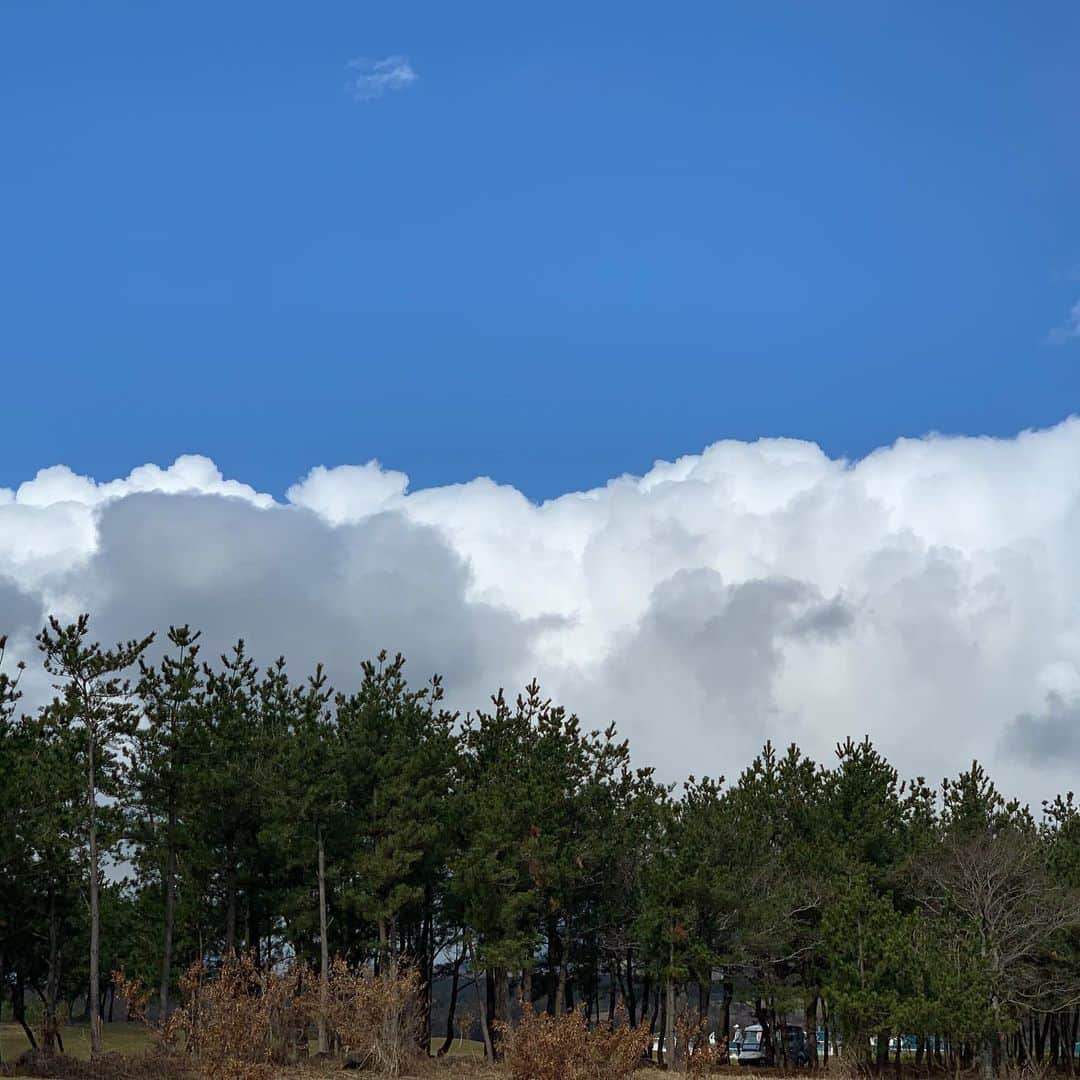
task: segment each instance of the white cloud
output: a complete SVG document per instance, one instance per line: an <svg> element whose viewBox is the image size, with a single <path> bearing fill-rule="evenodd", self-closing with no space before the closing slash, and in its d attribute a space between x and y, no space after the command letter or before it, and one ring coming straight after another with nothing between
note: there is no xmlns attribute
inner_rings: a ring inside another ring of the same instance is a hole
<svg viewBox="0 0 1080 1080"><path fill-rule="evenodd" d="M1050 331L1045 338L1045 343L1053 345L1061 345L1073 340L1080 338L1080 301L1077 301L1071 308L1065 321Z"/></svg>
<svg viewBox="0 0 1080 1080"><path fill-rule="evenodd" d="M340 686L353 680L359 660L383 647L405 651L415 678L440 669L456 706L477 707L501 684L512 688L536 674L548 690L596 726L616 720L642 762L654 762L669 779L690 771L735 774L764 739L796 740L819 759L828 759L836 740L869 733L905 771L938 780L980 757L1010 789L1034 800L1074 781L1080 739L1062 736L1080 710L1080 418L1007 439L940 437L901 440L856 462L831 459L813 444L786 439L717 443L702 452L537 505L513 488L485 480L410 492L407 476L377 464L314 469L289 490L284 504L222 475L206 458L183 457L169 467L142 466L123 479L100 483L57 466L0 495L0 625L24 651L46 610L93 610L97 634L109 640L184 621L204 628L211 654L242 634L264 660L284 652L298 674L322 658Z"/></svg>
<svg viewBox="0 0 1080 1080"><path fill-rule="evenodd" d="M406 89L416 81L418 77L407 58L400 55L393 55L377 60L359 57L348 62L346 69L348 73L345 89L357 102L368 102L379 98L390 92Z"/></svg>

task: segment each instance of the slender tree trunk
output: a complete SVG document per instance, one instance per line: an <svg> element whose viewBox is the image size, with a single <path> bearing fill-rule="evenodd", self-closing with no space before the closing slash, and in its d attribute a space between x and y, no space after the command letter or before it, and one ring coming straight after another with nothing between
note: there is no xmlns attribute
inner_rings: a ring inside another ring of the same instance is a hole
<svg viewBox="0 0 1080 1080"><path fill-rule="evenodd" d="M657 1024L660 1008L660 992L658 987L653 991L650 976L646 973L643 991L643 1009L647 1010L649 1006L650 994L652 998L652 1008L649 1020L649 1055L651 1059L653 1053L652 1048L653 1034L657 1029Z"/></svg>
<svg viewBox="0 0 1080 1080"><path fill-rule="evenodd" d="M888 1063L888 1048L889 1037L888 1033L879 1031L877 1035L876 1056L876 1067L879 1074Z"/></svg>
<svg viewBox="0 0 1080 1080"><path fill-rule="evenodd" d="M663 987L658 986L656 990L660 1013L659 1019L658 1042L657 1062L662 1068L670 1057L671 1051L671 1046L668 1034L668 1000L666 982Z"/></svg>
<svg viewBox="0 0 1080 1080"><path fill-rule="evenodd" d="M532 1010L533 1002L532 968L526 967L522 969L521 980L520 997L522 1010Z"/></svg>
<svg viewBox="0 0 1080 1080"><path fill-rule="evenodd" d="M250 882L246 891L247 907L247 951L252 954L254 963L257 970L261 970L262 964L258 915L255 892Z"/></svg>
<svg viewBox="0 0 1080 1080"><path fill-rule="evenodd" d="M472 961L474 981L476 987L481 1027L486 1059L490 1062L495 1062L495 1052L491 1037L489 1025L489 1012L487 1004L487 971L483 972L484 985L482 989L479 982L480 974L476 967L476 951L474 946L472 951L473 955Z"/></svg>
<svg viewBox="0 0 1080 1080"><path fill-rule="evenodd" d="M613 1027L617 1001L617 989L620 981L618 973L619 966L617 959L609 965L608 1025Z"/></svg>
<svg viewBox="0 0 1080 1080"><path fill-rule="evenodd" d="M432 1000L435 962L433 897L431 884L426 884L424 890L423 913L418 954L421 963L422 1027L420 1034L420 1046L424 1055L429 1056L432 1031Z"/></svg>
<svg viewBox="0 0 1080 1080"><path fill-rule="evenodd" d="M49 1053L55 1052L58 1035L57 1002L59 997L61 956L59 919L57 914L55 892L50 888L49 895L49 954L44 1005L43 1032L44 1050Z"/></svg>
<svg viewBox="0 0 1080 1080"><path fill-rule="evenodd" d="M772 1031L769 1014L763 999L755 998L754 1015L762 1029L760 1037L761 1052L765 1055L766 1064L773 1064L770 1059L772 1044Z"/></svg>
<svg viewBox="0 0 1080 1080"><path fill-rule="evenodd" d="M1032 1022L1036 1024L1036 1060L1039 1065L1043 1063L1045 1055L1047 1039L1051 1018L1047 1016L1045 1022L1039 1026L1036 1019Z"/></svg>
<svg viewBox="0 0 1080 1080"><path fill-rule="evenodd" d="M637 1004L635 991L634 978L633 949L628 948L626 955L626 1000L629 1024L633 1027L637 1027Z"/></svg>
<svg viewBox="0 0 1080 1080"><path fill-rule="evenodd" d="M815 1068L818 1062L816 1032L817 1028L817 995L814 995L806 1006L804 1015L805 1027L808 1041L807 1050L808 1063Z"/></svg>
<svg viewBox="0 0 1080 1080"><path fill-rule="evenodd" d="M1069 1028L1070 1033L1069 1038L1069 1054L1068 1058L1069 1068L1069 1076L1072 1076L1076 1070L1075 1052L1077 1043L1077 1030L1080 1025L1080 1011L1075 1010L1072 1013L1072 1022Z"/></svg>
<svg viewBox="0 0 1080 1080"><path fill-rule="evenodd" d="M228 856L231 864L227 872L227 901L226 918L225 953L226 957L234 955L236 946L237 913L237 876L235 866L235 857L231 850Z"/></svg>
<svg viewBox="0 0 1080 1080"><path fill-rule="evenodd" d="M320 933L320 972L318 1034L318 1053L323 1056L329 1053L327 1022L329 995L329 960L325 854L324 834L320 825L317 832L318 856L318 882Z"/></svg>
<svg viewBox="0 0 1080 1080"><path fill-rule="evenodd" d="M95 735L91 721L87 718L88 779L87 790L89 826L89 875L90 919L89 980L90 1050L92 1058L100 1056L102 1047L102 1021L100 1009L99 967L100 963L100 913L96 802L95 761Z"/></svg>
<svg viewBox="0 0 1080 1080"><path fill-rule="evenodd" d="M25 990L23 977L20 972L16 977L16 981L12 991L12 1005L14 1017L22 1029L30 1045L31 1049L35 1050L39 1049L37 1040L31 1028L26 1021L25 1010Z"/></svg>
<svg viewBox="0 0 1080 1080"><path fill-rule="evenodd" d="M168 1017L171 980L171 968L175 915L176 885L176 853L172 838L176 826L175 811L170 811L170 838L166 869L163 953L160 988L160 1018L162 1022Z"/></svg>
<svg viewBox="0 0 1080 1080"><path fill-rule="evenodd" d="M464 944L453 966L450 998L447 1017L445 1038L437 1053L437 1057L445 1056L452 1047L454 1039L454 1028L460 981L460 972L465 953Z"/></svg>
<svg viewBox="0 0 1080 1080"><path fill-rule="evenodd" d="M674 974L674 926L672 938L669 942L669 964L666 976L665 997L665 1052L666 1058L674 1068L678 1069L678 1049L675 1044L675 1020L676 992Z"/></svg>
<svg viewBox="0 0 1080 1080"><path fill-rule="evenodd" d="M503 1030L500 1025L509 1023L510 1015L510 1000L509 971L503 968L493 970L493 980L494 1000L492 1041L498 1055L502 1057L501 1044L503 1040Z"/></svg>
<svg viewBox="0 0 1080 1080"><path fill-rule="evenodd" d="M560 964L561 945L559 939L557 929L557 921L553 918L549 918L547 928L547 937L548 941L547 958L548 963L547 974L547 995L546 1010L550 1016L557 1013L556 1001L558 993L558 972Z"/></svg>

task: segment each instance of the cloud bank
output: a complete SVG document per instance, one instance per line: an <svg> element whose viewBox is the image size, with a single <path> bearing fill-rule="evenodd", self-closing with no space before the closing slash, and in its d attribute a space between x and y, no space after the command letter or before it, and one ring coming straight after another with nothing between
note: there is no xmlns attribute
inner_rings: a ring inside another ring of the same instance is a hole
<svg viewBox="0 0 1080 1080"><path fill-rule="evenodd" d="M360 660L383 648L405 652L414 679L442 672L455 707L476 708L499 686L516 687L536 674L548 691L594 726L616 721L642 763L654 763L669 780L691 772L735 775L765 739L796 742L824 761L839 738L869 733L906 773L938 780L980 758L1010 791L1035 799L1072 785L1080 755L1080 418L1008 439L939 437L901 440L856 462L831 459L813 444L788 439L717 443L701 453L540 504L488 479L410 492L407 476L372 463L313 469L279 501L221 473L205 458L185 455L167 468L142 465L125 478L99 483L56 465L0 496L0 628L27 657L44 613L91 610L97 636L110 640L185 621L202 628L211 654L242 634L264 662L284 652L296 676L323 659L338 686L352 685ZM28 678L30 696L46 690Z"/></svg>

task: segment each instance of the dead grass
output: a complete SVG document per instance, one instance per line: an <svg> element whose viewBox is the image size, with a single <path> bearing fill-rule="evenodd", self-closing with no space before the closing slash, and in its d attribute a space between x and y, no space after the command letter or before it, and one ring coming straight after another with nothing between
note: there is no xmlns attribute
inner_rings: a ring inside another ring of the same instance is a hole
<svg viewBox="0 0 1080 1080"><path fill-rule="evenodd" d="M144 1025L136 1023L107 1023L102 1026L105 1052L114 1052L126 1055L138 1054L148 1047L149 1036ZM7 1064L31 1048L20 1026L15 1023L5 1022L0 1025L0 1060ZM66 1055L83 1060L90 1058L89 1026L85 1024L71 1024L62 1029Z"/></svg>

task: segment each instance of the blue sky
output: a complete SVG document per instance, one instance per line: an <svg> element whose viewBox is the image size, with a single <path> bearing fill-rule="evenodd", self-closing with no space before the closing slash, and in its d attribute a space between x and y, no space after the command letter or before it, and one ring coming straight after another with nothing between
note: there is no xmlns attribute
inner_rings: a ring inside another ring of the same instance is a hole
<svg viewBox="0 0 1080 1080"><path fill-rule="evenodd" d="M847 456L926 430L1001 434L1052 423L1079 407L1080 338L1046 343L1080 297L1080 6L1070 2L732 4L282 3L8 3L0 9L0 124L3 137L0 356L5 399L0 487L59 461L102 478L191 451L211 455L225 472L277 494L311 467L378 458L425 486L489 474L539 499L728 438L798 435ZM402 58L416 78L365 101L346 91L354 58Z"/></svg>

